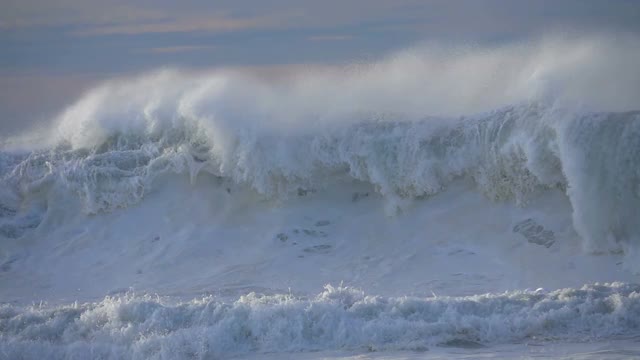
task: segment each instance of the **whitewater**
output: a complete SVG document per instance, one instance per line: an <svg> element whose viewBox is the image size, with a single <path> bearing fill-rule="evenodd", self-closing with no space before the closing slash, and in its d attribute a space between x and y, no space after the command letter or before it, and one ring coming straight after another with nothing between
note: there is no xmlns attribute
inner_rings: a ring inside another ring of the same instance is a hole
<svg viewBox="0 0 640 360"><path fill-rule="evenodd" d="M449 46L422 44L375 61L337 66L293 67L274 76L250 69L199 71L164 69L105 82L80 97L49 121L19 135L0 136L0 359L75 359L370 358L374 359L511 358L533 357L595 359L640 358L640 74L640 41L629 35L584 37L550 36L531 42L496 46Z"/></svg>

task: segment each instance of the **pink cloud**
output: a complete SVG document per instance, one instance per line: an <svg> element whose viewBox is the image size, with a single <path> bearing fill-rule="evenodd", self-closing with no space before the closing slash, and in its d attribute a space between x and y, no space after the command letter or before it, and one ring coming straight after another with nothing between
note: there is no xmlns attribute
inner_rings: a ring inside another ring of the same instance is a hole
<svg viewBox="0 0 640 360"><path fill-rule="evenodd" d="M126 23L91 26L74 32L75 35L83 36L100 35L112 35L117 34L130 35L150 33L162 33L195 32L199 31L206 32L224 32L274 26L278 24L277 18L271 17L249 18L236 18L219 15L213 15L211 16L185 16L178 18L165 19L161 21Z"/></svg>
<svg viewBox="0 0 640 360"><path fill-rule="evenodd" d="M183 45L179 46L159 47L144 49L144 52L159 54L174 53L191 52L211 50L216 48L216 46L210 45Z"/></svg>
<svg viewBox="0 0 640 360"><path fill-rule="evenodd" d="M308 40L313 41L346 41L354 39L354 36L350 35L317 35L319 36L314 36L308 37Z"/></svg>

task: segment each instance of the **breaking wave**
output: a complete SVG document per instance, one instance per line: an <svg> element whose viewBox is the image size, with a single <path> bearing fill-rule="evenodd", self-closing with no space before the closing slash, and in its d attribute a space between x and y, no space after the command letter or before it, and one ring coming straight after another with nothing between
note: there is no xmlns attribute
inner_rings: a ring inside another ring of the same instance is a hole
<svg viewBox="0 0 640 360"><path fill-rule="evenodd" d="M474 116L449 119L437 118L399 121L382 118L284 133L274 129L226 128L214 119L206 121L198 117L178 117L170 120L130 116L125 123L137 129L109 130L92 121L84 131L107 133L96 143L79 145L72 140L59 142L54 148L21 154L3 152L1 208L5 219L2 232L13 238L21 234L20 229L35 225L38 209L26 211L23 222L5 222L7 218L15 219L25 204L46 208L46 196L53 191L66 191L78 198L85 213L92 214L124 208L140 202L163 174L187 174L192 180L201 173L212 174L220 179L221 186L231 186L255 192L264 198L285 198L301 191L315 191L333 183L356 180L368 183L386 199L387 211L392 214L402 211L411 200L422 199L438 193L459 178L472 179L480 191L496 201L513 201L522 206L539 193L553 188L565 191L573 207L574 226L590 251L627 251L640 242L640 223L637 210L640 206L640 112L576 113L535 103L508 107Z"/></svg>
<svg viewBox="0 0 640 360"><path fill-rule="evenodd" d="M257 295L252 293L231 302L210 298L175 303L155 297L130 295L106 298L102 302L59 306L39 305L27 307L0 305L0 352L9 358L98 358L102 359L219 358L250 352L256 353L342 349L362 351L399 350L425 350L432 346L480 347L489 345L516 342L542 342L554 340L592 341L597 339L637 335L640 328L640 287L615 283L552 291L519 291L493 295L422 298L369 296L355 289L326 286L325 291L315 297L307 298L290 295Z"/></svg>
<svg viewBox="0 0 640 360"><path fill-rule="evenodd" d="M519 291L462 297L411 298L370 296L352 288L330 286L316 297L281 295L289 279L281 275L294 261L305 276L317 273L319 264L333 272L328 283L343 275L400 278L426 260L414 256L432 255L433 264L474 265L501 255L517 257L500 263L501 270L524 262L514 250L513 232L525 236L531 247L517 253L566 262L549 271L583 271L592 283L599 270L574 256L571 240L579 236L586 252L613 253L602 278L621 279L617 254L624 253L626 266L637 267L640 238L640 45L636 39L605 37L584 39L550 38L537 43L490 48L450 48L428 45L401 52L377 63L288 73L272 80L231 70L200 74L165 69L136 78L111 81L89 92L57 117L50 127L2 141L0 161L0 282L16 287L16 300L40 292L74 297L81 284L91 296L125 284L151 285L163 293L203 293L212 282L228 289L273 286L267 295L249 294L233 300L210 297L192 301L129 294L84 304L27 306L0 304L0 358L151 358L224 357L242 353L345 349L363 350L422 349L433 346L474 346L555 339L581 341L637 334L640 326L640 286L616 283L553 291ZM393 231L415 226L397 259L384 258L392 247L361 245L370 240L394 242L396 233L373 234L362 226L385 217L369 212L353 228L333 218L361 214L356 201L374 192L389 217L402 217L451 188L468 196L449 197L430 208L391 225ZM409 279L402 286L426 289L441 283L444 291L465 283L459 294L476 294L513 285L500 273L470 274L448 268L442 279ZM472 219L448 219L471 203L473 208L461 216L479 216L487 202L469 202L470 187L498 203L514 203L523 208L543 197L546 202L534 211L507 219L514 206L489 213L474 225ZM299 208L266 215L272 208L318 201L297 219L289 219ZM473 224L463 235L484 244L468 248L468 240L449 247L441 242L457 238L459 227ZM421 214L435 215L430 223L429 236L419 237ZM205 196L213 197L190 207L173 203ZM193 197L176 178L189 180L200 193ZM351 194L353 183L360 187L351 201L327 203ZM502 242L480 257L477 250L491 241ZM332 206L346 208L327 221ZM439 212L450 199L462 204ZM356 235L361 237L356 247L347 244ZM486 285L497 279L504 280L498 288ZM234 203L228 214L216 209ZM422 239L431 243L412 252ZM563 201L547 201L556 195Z"/></svg>
<svg viewBox="0 0 640 360"><path fill-rule="evenodd" d="M268 198L286 198L288 194L321 188L342 179L353 179L369 183L387 199L387 212L395 214L411 200L436 194L458 178L473 179L479 190L494 200L511 200L523 206L541 190L560 188L572 202L574 226L589 251L633 251L640 238L640 113L634 111L640 91L640 74L635 65L640 57L640 47L635 39L605 37L584 39L549 38L538 43L483 49L419 47L374 64L291 75L272 82L230 71L197 76L163 70L132 80L113 81L93 90L61 114L52 130L41 131L38 145L26 146L8 138L0 155L0 234L14 239L38 225L43 209L50 205L52 189L74 193L88 215L136 205L153 187L154 180L166 173L185 173L192 179L205 172Z"/></svg>

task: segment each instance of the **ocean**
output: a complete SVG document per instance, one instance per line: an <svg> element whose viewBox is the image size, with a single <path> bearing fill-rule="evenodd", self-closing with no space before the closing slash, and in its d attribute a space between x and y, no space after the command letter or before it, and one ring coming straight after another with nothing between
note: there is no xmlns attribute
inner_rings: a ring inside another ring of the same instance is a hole
<svg viewBox="0 0 640 360"><path fill-rule="evenodd" d="M602 38L548 39L529 44L455 49L424 45L365 64L299 70L273 80L231 69L200 73L167 68L106 82L77 99L44 125L0 141L0 359L442 359L514 358L607 359L640 358L640 290L638 258L640 247L640 86L640 47L635 40Z"/></svg>

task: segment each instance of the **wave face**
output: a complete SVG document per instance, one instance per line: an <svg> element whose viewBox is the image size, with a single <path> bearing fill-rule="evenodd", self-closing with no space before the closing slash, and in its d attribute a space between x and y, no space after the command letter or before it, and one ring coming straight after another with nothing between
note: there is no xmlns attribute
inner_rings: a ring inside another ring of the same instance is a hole
<svg viewBox="0 0 640 360"><path fill-rule="evenodd" d="M108 359L219 358L250 352L258 353L344 349L366 351L397 350L425 350L435 345L471 347L502 342L560 340L589 341L616 336L637 334L640 327L640 287L618 284L606 284L551 292L529 291L455 298L390 298L371 296L349 288L327 286L324 292L309 299L286 295L262 296L251 294L230 303L209 298L174 304L166 303L155 297L128 296L108 298L98 303L53 307L44 305L21 308L5 305L0 308L1 350L9 358L28 357L32 358L45 357L53 359L96 357Z"/></svg>
<svg viewBox="0 0 640 360"><path fill-rule="evenodd" d="M366 182L385 198L388 214L395 214L412 199L428 197L438 193L459 178L472 179L479 190L495 201L512 200L521 206L544 190L562 189L571 201L575 229L584 239L586 248L591 251L629 251L640 242L640 223L636 209L640 208L640 113L571 113L537 104L504 108L476 116L451 119L431 118L413 121L377 119L284 134L271 129L224 129L215 121L205 122L198 118L176 118L166 124L150 121L131 124L142 128L114 131L89 148L62 142L54 148L22 155L3 153L3 207L6 218L15 218L16 210L25 204L43 205L41 200L53 191L66 191L78 198L85 213L96 214L127 207L142 201L156 179L168 173L187 174L192 180L201 173L208 173L236 186L255 192L266 198L285 198L299 192L320 189L337 181L348 179ZM3 232L7 237L17 237L27 228L37 223L32 212L22 222L6 223Z"/></svg>
<svg viewBox="0 0 640 360"><path fill-rule="evenodd" d="M451 49L429 45L399 53L375 64L288 72L274 79L228 70L202 74L162 70L131 79L114 80L89 92L56 117L51 126L3 141L0 151L0 288L12 289L0 297L0 353L11 358L59 357L149 358L220 357L251 352L350 349L417 349L440 344L503 344L535 339L581 341L635 334L639 326L638 287L620 282L636 283L640 245L640 71L640 45L635 39L547 39L538 43L487 49ZM348 288L328 288L319 296L309 296L323 284L340 282L385 296L376 297ZM129 295L105 297L131 287L142 293L158 293L171 299ZM78 300L85 304L24 307L36 298L61 303ZM512 291L542 286L567 289L549 292ZM228 298L189 299L204 294L231 294ZM578 287L595 281L612 284Z"/></svg>

